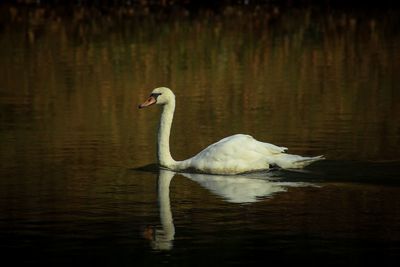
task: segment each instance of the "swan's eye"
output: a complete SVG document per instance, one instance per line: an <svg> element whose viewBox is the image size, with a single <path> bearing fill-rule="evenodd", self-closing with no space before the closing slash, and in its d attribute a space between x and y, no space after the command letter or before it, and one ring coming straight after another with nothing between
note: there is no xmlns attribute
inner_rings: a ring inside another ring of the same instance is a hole
<svg viewBox="0 0 400 267"><path fill-rule="evenodd" d="M150 97L154 97L157 101L157 97L161 95L163 93L153 93L150 95Z"/></svg>

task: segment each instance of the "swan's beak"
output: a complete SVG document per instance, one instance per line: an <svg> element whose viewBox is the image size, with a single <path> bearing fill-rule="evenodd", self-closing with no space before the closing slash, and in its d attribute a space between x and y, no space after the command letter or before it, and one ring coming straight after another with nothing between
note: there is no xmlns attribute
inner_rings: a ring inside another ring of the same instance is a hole
<svg viewBox="0 0 400 267"><path fill-rule="evenodd" d="M155 239L155 234L154 227L152 226L146 226L146 227L143 232L142 234L145 239L150 240L150 241Z"/></svg>
<svg viewBox="0 0 400 267"><path fill-rule="evenodd" d="M138 106L139 109L147 107L152 105L156 103L157 102L155 97L151 95L146 101Z"/></svg>

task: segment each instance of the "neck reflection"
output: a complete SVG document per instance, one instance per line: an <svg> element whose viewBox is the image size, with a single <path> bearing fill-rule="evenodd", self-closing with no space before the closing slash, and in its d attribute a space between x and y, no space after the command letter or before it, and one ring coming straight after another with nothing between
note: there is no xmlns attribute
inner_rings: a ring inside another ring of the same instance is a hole
<svg viewBox="0 0 400 267"><path fill-rule="evenodd" d="M286 192L289 187L295 187L316 186L312 184L303 182L288 182L282 181L284 177L271 171L266 173L242 175L235 175L231 176L188 173L179 173L189 179L198 183L203 187L207 189L225 201L230 203L243 204L257 202L267 198L273 198L277 193ZM170 202L170 183L176 172L160 169L158 179L158 199L161 228L155 228L147 229L152 248L156 250L171 250L173 247L173 243L175 235L175 230Z"/></svg>

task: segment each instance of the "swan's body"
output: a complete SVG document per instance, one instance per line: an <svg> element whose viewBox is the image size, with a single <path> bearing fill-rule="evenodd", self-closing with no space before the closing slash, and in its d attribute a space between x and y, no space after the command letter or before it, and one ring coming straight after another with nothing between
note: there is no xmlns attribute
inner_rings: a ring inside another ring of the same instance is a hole
<svg viewBox="0 0 400 267"><path fill-rule="evenodd" d="M286 192L288 188L295 187L316 187L316 185L303 182L299 182L281 181L281 176L268 177L268 173L263 173L259 176L255 176L247 174L239 175L216 175L192 173L182 173L182 175L198 183L202 186L228 202L233 203L251 203L259 201L266 198L273 198L277 193Z"/></svg>
<svg viewBox="0 0 400 267"><path fill-rule="evenodd" d="M270 175L270 173L262 173L262 175L257 175L251 174L230 176L228 175L215 175L192 173L181 173L182 175L199 184L223 200L232 203L245 204L257 202L267 198L272 198L277 194L285 192L290 188L296 187L317 186L309 183L297 182L281 181L282 176ZM145 238L150 239L152 248L156 250L171 250L173 247L173 243L175 235L175 230L170 199L170 185L175 173L169 170L160 169L158 179L158 199L160 220L161 226L150 226L146 228L143 234Z"/></svg>
<svg viewBox="0 0 400 267"><path fill-rule="evenodd" d="M163 105L163 109L160 122L160 126L158 136L158 158L160 166L176 171L192 170L198 172L213 174L236 174L269 169L270 165L276 165L282 168L301 168L319 160L323 159L323 156L311 157L306 157L284 153L288 148L276 146L271 144L258 141L249 135L238 134L227 137L209 146L193 157L182 161L175 161L170 154L169 143L169 139L175 106L175 96L171 90L165 87L162 87L154 89L148 100L138 107L141 108L149 106L153 104L159 104Z"/></svg>

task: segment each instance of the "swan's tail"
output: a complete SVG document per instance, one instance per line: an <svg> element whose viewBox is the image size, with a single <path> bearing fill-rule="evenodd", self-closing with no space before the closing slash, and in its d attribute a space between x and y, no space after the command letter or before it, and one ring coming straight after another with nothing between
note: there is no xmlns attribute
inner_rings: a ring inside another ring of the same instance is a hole
<svg viewBox="0 0 400 267"><path fill-rule="evenodd" d="M294 169L302 168L314 162L325 159L323 155L312 157L305 157L297 155L287 154L280 154L275 156L272 163L273 163L284 169L291 169L296 168Z"/></svg>

